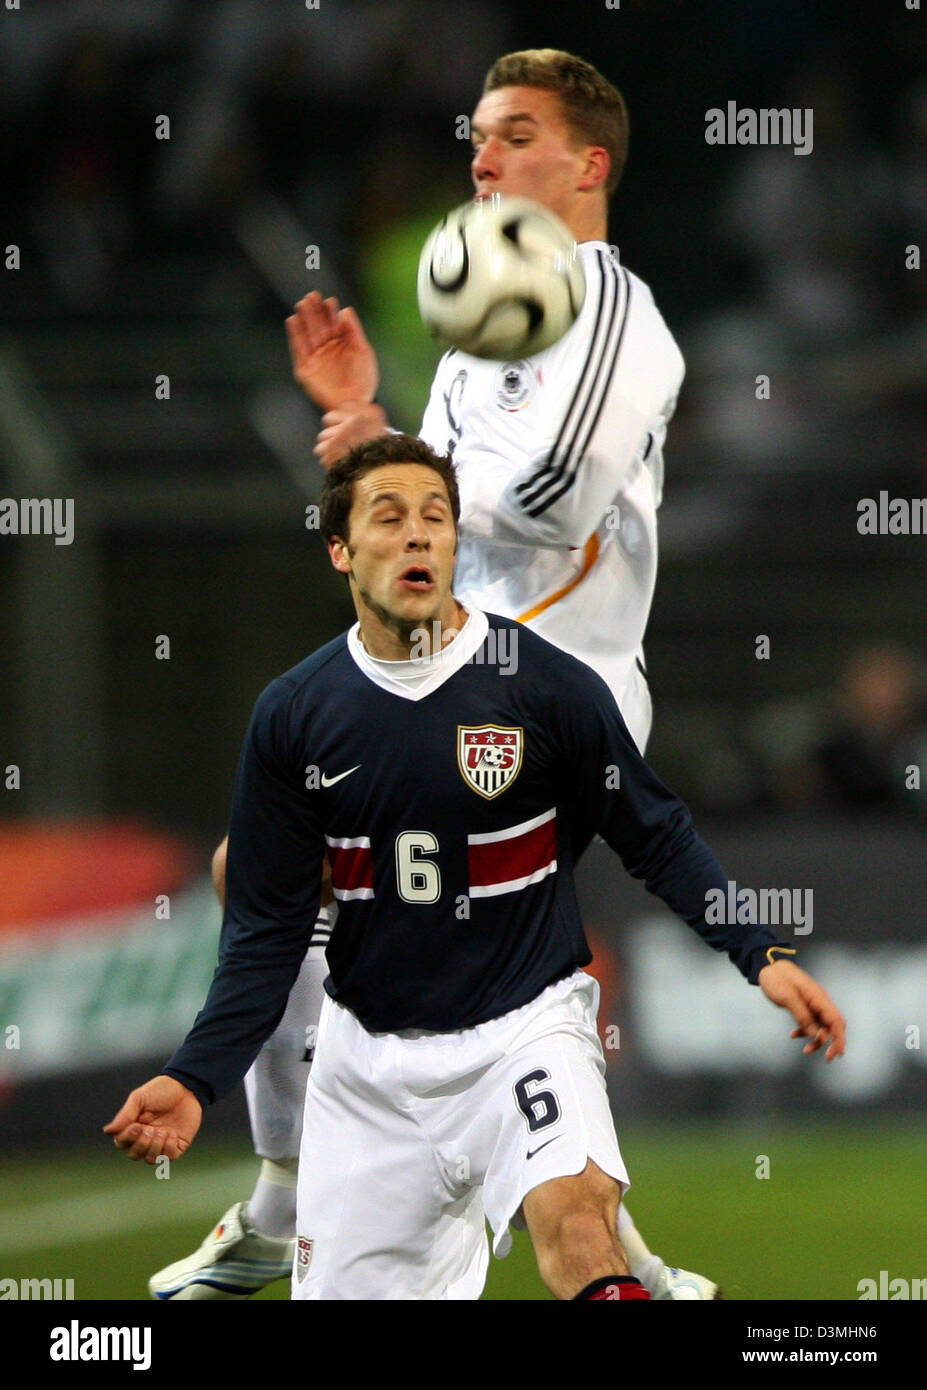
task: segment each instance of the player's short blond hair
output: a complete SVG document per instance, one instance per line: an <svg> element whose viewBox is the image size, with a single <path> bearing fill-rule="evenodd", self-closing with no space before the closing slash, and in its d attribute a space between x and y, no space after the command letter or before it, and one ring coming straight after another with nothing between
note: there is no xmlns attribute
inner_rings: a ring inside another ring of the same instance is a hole
<svg viewBox="0 0 927 1390"><path fill-rule="evenodd" d="M559 96L565 120L580 143L603 146L610 156L610 172L605 184L605 193L609 198L619 184L627 158L629 130L627 110L622 94L588 62L567 52L551 49L528 49L501 56L489 70L484 81L483 94L508 86L527 86L556 92Z"/></svg>

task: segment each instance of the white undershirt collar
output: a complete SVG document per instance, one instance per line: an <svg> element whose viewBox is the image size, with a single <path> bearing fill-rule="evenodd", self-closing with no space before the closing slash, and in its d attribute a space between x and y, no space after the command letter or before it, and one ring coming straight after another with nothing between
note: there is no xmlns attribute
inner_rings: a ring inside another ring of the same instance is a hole
<svg viewBox="0 0 927 1390"><path fill-rule="evenodd" d="M488 619L483 611L471 607L467 610L467 619L455 638L435 654L413 659L390 661L372 657L367 651L360 638L360 622L356 623L347 634L348 650L361 672L382 689L413 701L418 701L439 687L474 656L485 640L489 629Z"/></svg>

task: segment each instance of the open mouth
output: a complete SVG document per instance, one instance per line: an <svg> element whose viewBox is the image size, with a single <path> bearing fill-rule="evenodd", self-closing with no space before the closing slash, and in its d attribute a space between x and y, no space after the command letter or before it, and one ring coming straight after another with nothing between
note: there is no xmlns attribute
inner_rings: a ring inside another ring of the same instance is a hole
<svg viewBox="0 0 927 1390"><path fill-rule="evenodd" d="M401 586L413 592L428 592L434 588L434 578L429 567L422 565L415 565L409 567L400 577Z"/></svg>

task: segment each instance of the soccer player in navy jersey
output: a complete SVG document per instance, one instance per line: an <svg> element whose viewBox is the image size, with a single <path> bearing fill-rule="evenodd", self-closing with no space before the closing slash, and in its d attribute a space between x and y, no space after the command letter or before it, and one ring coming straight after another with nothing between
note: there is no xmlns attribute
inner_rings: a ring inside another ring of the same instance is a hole
<svg viewBox="0 0 927 1390"><path fill-rule="evenodd" d="M497 193L531 197L559 215L576 237L587 286L582 313L561 340L544 352L519 362L486 362L453 350L441 357L419 433L438 453L454 453L461 501L456 590L477 607L516 619L593 667L610 687L637 747L644 753L651 726L651 705L642 645L657 573L657 513L662 494L664 442L684 373L683 358L644 281L627 268L608 239L608 204L621 180L628 147L628 116L621 93L587 61L547 48L503 55L489 71L471 123L473 192L478 199ZM292 1258L297 1158L305 1082L313 1050L305 1044L319 1018L333 913L326 895L287 1010L244 1080L253 1137L262 1166L249 1199L232 1205L196 1252L153 1275L149 1287L159 1299L244 1296L288 1271ZM327 468L353 445L383 433L389 422L375 399L380 367L354 310L315 293L304 297L287 323L295 377L325 414L315 453ZM658 1299L713 1298L718 1289L710 1279L669 1265L650 1252L623 1204L619 1230L632 1267ZM225 841L213 857L214 882L224 896ZM220 1264L223 1285L233 1294L215 1288Z"/></svg>
<svg viewBox="0 0 927 1390"><path fill-rule="evenodd" d="M230 824L225 913L218 966L205 1006L162 1074L131 1094L106 1129L132 1159L179 1158L198 1131L203 1109L237 1084L282 1014L316 920L326 854L339 913L328 949L329 973L307 1096L299 1166L294 1299L466 1299L480 1296L488 1260L486 1218L497 1254L505 1254L510 1222L527 1224L544 1281L560 1299L647 1299L616 1236L617 1214L627 1180L605 1093L604 1061L595 1026L598 997L573 885L573 867L594 834L601 834L632 872L791 1016L809 1054L824 1046L829 1061L845 1050L845 1022L828 994L792 960L795 951L758 924L706 922L706 905L728 879L692 827L687 810L646 766L605 683L589 668L522 626L461 603L452 592L459 506L452 464L410 436L392 435L361 445L327 473L321 515L333 566L349 578L357 625L271 684L257 702L240 761ZM514 646L518 657L503 676L497 657Z"/></svg>

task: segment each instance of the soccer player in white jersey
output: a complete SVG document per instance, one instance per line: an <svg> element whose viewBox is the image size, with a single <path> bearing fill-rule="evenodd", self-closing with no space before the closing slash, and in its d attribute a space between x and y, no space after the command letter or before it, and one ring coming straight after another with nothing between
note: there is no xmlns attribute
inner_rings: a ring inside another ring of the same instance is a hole
<svg viewBox="0 0 927 1390"><path fill-rule="evenodd" d="M652 717L642 646L657 571L656 514L661 498L664 438L684 373L683 359L645 284L624 266L607 240L608 201L620 181L627 153L628 119L621 94L584 60L551 49L505 55L491 68L471 123L475 196L524 195L550 208L572 229L580 248L587 289L580 317L561 341L529 360L496 364L450 351L438 365L420 434L438 452L453 453L462 506L456 588L465 600L523 623L589 665L605 679L641 752L646 748ZM284 1018L245 1080L256 1152L264 1162L250 1202L234 1205L195 1254L155 1274L149 1287L160 1298L242 1297L285 1273L291 1255L301 1103L326 971L324 949L332 925L324 909ZM374 398L380 381L376 357L353 310L313 293L301 301L287 325L296 378L325 413L316 451L324 467L389 426ZM718 1290L710 1280L666 1264L650 1252L622 1205L620 1233L633 1267L658 1299L713 1298ZM225 843L213 864L221 895Z"/></svg>
<svg viewBox="0 0 927 1390"><path fill-rule="evenodd" d="M626 1179L604 1083L604 1058L596 1027L598 988L582 968L591 958L575 893L573 870L593 834L599 832L628 869L794 1019L808 1054L826 1046L829 1061L844 1052L845 1023L827 993L790 958L795 950L756 922L710 922L706 906L729 882L681 803L643 762L605 682L592 669L514 622L459 603L452 590L459 509L452 463L415 438L385 435L351 451L328 475L322 497L322 525L332 563L349 581L358 623L267 686L254 708L236 778L229 832L228 897L217 968L204 1008L161 1074L131 1094L106 1129L134 1159L179 1158L199 1129L202 1110L236 1085L280 1016L314 927L326 847L340 913L333 931L315 1064L309 1076L298 1181L298 1235L292 1287L295 1300L472 1299L481 1295L488 1259L486 1220L498 1255L506 1252L510 1222L527 1224L542 1278L556 1298L589 1301L647 1300L650 1293L629 1268L615 1230ZM503 634L519 659L503 678L497 662ZM307 761L323 773L306 783Z"/></svg>

